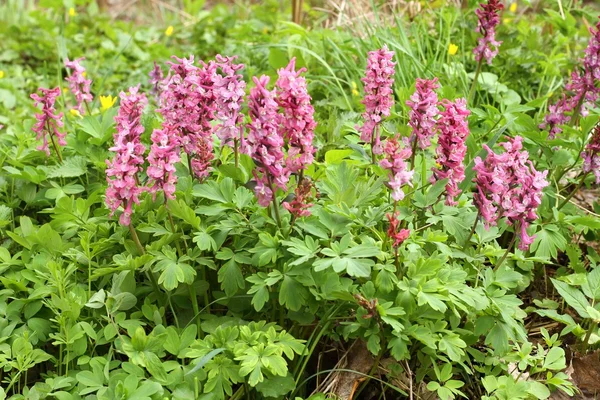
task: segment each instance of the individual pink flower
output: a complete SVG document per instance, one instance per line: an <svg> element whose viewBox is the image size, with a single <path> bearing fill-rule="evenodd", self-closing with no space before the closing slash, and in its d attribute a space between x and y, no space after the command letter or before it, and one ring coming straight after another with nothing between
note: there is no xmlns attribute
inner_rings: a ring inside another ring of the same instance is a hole
<svg viewBox="0 0 600 400"><path fill-rule="evenodd" d="M56 137L58 145L62 146L66 145L65 137L66 133L60 131L64 124L62 120L63 113L57 113L55 106L56 99L61 93L60 87L52 89L39 88L40 96L36 93L29 95L34 101L36 107L41 106L41 113L34 115L37 121L34 125L32 129L37 135L37 139L44 141L37 149L45 152L48 157L50 155L48 135L55 146L52 136Z"/></svg>
<svg viewBox="0 0 600 400"><path fill-rule="evenodd" d="M376 155L381 153L378 125L381 123L383 118L389 116L393 102L393 78L395 71L394 67L396 63L392 61L395 52L389 51L386 44L379 50L369 52L365 77L363 79L365 96L362 102L365 106L365 111L363 114L363 123L362 127L357 127L361 133L361 140L373 143L373 151Z"/></svg>
<svg viewBox="0 0 600 400"><path fill-rule="evenodd" d="M65 67L71 70L71 74L65 78L69 85L70 90L76 98L77 105L75 108L80 114L84 114L84 106L86 102L91 102L93 98L90 92L90 87L92 82L90 79L86 79L86 69L79 63L86 58L82 57L72 61L70 61L67 57L65 63Z"/></svg>
<svg viewBox="0 0 600 400"><path fill-rule="evenodd" d="M180 150L177 131L167 124L163 124L162 129L155 129L151 136L152 143L148 157L148 164L147 173L149 180L148 184L150 193L155 197L157 192L163 190L166 199L173 199L176 187L177 178L175 164L180 161Z"/></svg>
<svg viewBox="0 0 600 400"><path fill-rule="evenodd" d="M144 130L141 120L142 113L148 102L145 94L139 92L139 86L130 88L128 93L120 92L121 104L116 119L116 132L114 136L114 146L108 150L115 152L113 159L106 161L108 167L106 171L108 185L105 202L111 211L111 217L117 209L122 206L124 210L119 219L121 225L127 226L131 223L132 208L133 204L139 204L139 195L145 190L139 184L137 175L144 163L145 146L141 143L140 138Z"/></svg>
<svg viewBox="0 0 600 400"><path fill-rule="evenodd" d="M295 72L295 58L293 58L286 68L278 70L277 95L276 101L284 113L280 115L280 123L283 130L284 138L287 139L288 149L286 164L287 169L292 173L304 170L313 162L316 149L313 145L314 131L317 125L314 119L314 109L311 103L311 98L307 91L306 80L300 75L306 71L305 67Z"/></svg>
<svg viewBox="0 0 600 400"><path fill-rule="evenodd" d="M411 179L413 178L414 171L408 169L405 161L410 157L412 152L410 148L406 143L402 144L398 136L386 139L383 147L384 159L380 161L380 165L385 169L389 170L389 186L392 190L391 196L394 201L401 201L404 197L403 186L407 184L412 187Z"/></svg>
<svg viewBox="0 0 600 400"><path fill-rule="evenodd" d="M440 166L433 169L432 184L439 180L448 179L446 186L446 205L457 205L455 198L460 194L459 184L465 179L465 170L463 162L466 154L467 148L465 142L469 132L467 118L470 113L466 106L466 101L463 97L453 102L446 99L440 103L446 108L441 114L437 122L437 126L439 133L436 162Z"/></svg>
<svg viewBox="0 0 600 400"><path fill-rule="evenodd" d="M289 211L293 215L297 218L302 217L310 216L311 214L310 209L313 205L312 201L313 197L312 192L314 185L309 179L305 178L298 183L294 193L296 197L290 202L284 202L283 207Z"/></svg>
<svg viewBox="0 0 600 400"><path fill-rule="evenodd" d="M498 49L502 42L496 40L495 35L496 35L495 28L500 22L500 17L499 13L503 10L504 6L499 0L488 0L487 4L481 3L479 8L475 11L478 17L478 21L477 32L483 35L478 41L478 45L473 51L478 62L485 58L488 65L491 65L493 59L498 53Z"/></svg>
<svg viewBox="0 0 600 400"><path fill-rule="evenodd" d="M431 145L430 139L436 134L436 119L439 115L438 102L438 97L435 90L439 88L437 77L431 80L417 78L415 86L416 86L415 92L406 103L410 108L408 125L412 127L412 133L411 140L416 140L419 148L425 149Z"/></svg>
<svg viewBox="0 0 600 400"><path fill-rule="evenodd" d="M583 160L583 170L586 174L592 172L596 179L596 184L600 184L600 125L596 125L593 131L592 136L584 151L580 154Z"/></svg>
<svg viewBox="0 0 600 400"><path fill-rule="evenodd" d="M270 91L266 87L269 81L269 77L264 75L259 78L253 77L255 85L250 91L248 104L251 121L248 127L247 147L248 153L254 160L257 165L255 176L257 183L255 192L262 206L268 206L274 195L273 190L277 187L285 191L287 187L289 172L284 166L284 140L279 128L278 104L275 99L275 90Z"/></svg>
<svg viewBox="0 0 600 400"><path fill-rule="evenodd" d="M388 236L393 242L393 247L398 248L410 235L410 230L406 229L400 229L400 221L398 218L399 212L395 212L394 214L388 213L386 216L389 222L389 227L387 232Z"/></svg>
<svg viewBox="0 0 600 400"><path fill-rule="evenodd" d="M245 146L244 141L242 124L244 116L241 112L242 103L245 95L246 83L238 72L245 67L243 64L235 64L234 62L237 57L224 57L218 54L216 57L217 65L220 69L221 73L216 75L213 87L214 96L216 104L216 119L221 122L216 126L215 132L223 145L231 145L237 139L242 147Z"/></svg>
<svg viewBox="0 0 600 400"><path fill-rule="evenodd" d="M164 74L160 66L154 61L154 66L149 74L149 82L152 86L151 93L155 95L160 95L161 90L160 85L164 78Z"/></svg>
<svg viewBox="0 0 600 400"><path fill-rule="evenodd" d="M561 98L554 104L550 104L548 107L548 112L543 123L539 125L539 129L548 129L549 133L548 138L553 139L558 134L562 132L561 125L568 123L571 120L568 114L571 110L570 100L564 93Z"/></svg>
<svg viewBox="0 0 600 400"><path fill-rule="evenodd" d="M488 154L484 162L479 156L475 160L474 170L478 173L475 179L477 187L474 196L474 201L487 227L496 224L499 219L505 217L508 225L514 225L520 238L519 249L527 250L535 237L528 235L527 230L530 224L537 219L537 207L541 204L542 190L549 183L545 180L548 171L540 172L536 170L531 162L527 151L522 151L522 138L518 136L502 144L505 150L502 154L495 154L487 145L483 145Z"/></svg>

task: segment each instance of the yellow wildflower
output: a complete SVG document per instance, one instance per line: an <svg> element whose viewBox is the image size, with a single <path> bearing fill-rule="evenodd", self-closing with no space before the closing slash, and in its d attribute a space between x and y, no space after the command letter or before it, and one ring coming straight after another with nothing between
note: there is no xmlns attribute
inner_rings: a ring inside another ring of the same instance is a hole
<svg viewBox="0 0 600 400"><path fill-rule="evenodd" d="M69 92L69 88L67 87L63 87L62 90L64 94L67 94Z"/></svg>
<svg viewBox="0 0 600 400"><path fill-rule="evenodd" d="M359 93L357 89L357 84L353 81L351 82L352 90L352 95L355 96L359 96Z"/></svg>
<svg viewBox="0 0 600 400"><path fill-rule="evenodd" d="M269 32L268 27L264 27L262 31L263 34L267 34Z"/></svg>
<svg viewBox="0 0 600 400"><path fill-rule="evenodd" d="M513 20L510 18L504 18L503 20L503 24L507 25Z"/></svg>
<svg viewBox="0 0 600 400"><path fill-rule="evenodd" d="M4 78L5 74L5 72L1 70L0 71L0 79Z"/></svg>
<svg viewBox="0 0 600 400"><path fill-rule="evenodd" d="M80 118L82 117L80 113L77 109L70 109L70 114L75 117L80 117Z"/></svg>
<svg viewBox="0 0 600 400"><path fill-rule="evenodd" d="M453 55L457 54L458 48L458 46L452 43L450 43L448 49L448 54L452 56Z"/></svg>
<svg viewBox="0 0 600 400"><path fill-rule="evenodd" d="M110 109L115 103L117 99L117 97L113 97L110 95L106 96L99 96L100 101L101 105L101 110L104 111Z"/></svg>
<svg viewBox="0 0 600 400"><path fill-rule="evenodd" d="M71 17L75 17L76 15L76 11L74 7L71 7L68 12L69 16Z"/></svg>
<svg viewBox="0 0 600 400"><path fill-rule="evenodd" d="M174 30L174 27L172 26L168 26L168 27L165 32L165 34L168 38L169 37L173 34Z"/></svg>
<svg viewBox="0 0 600 400"><path fill-rule="evenodd" d="M85 78L87 75L87 71L83 71L82 74L83 77Z"/></svg>
<svg viewBox="0 0 600 400"><path fill-rule="evenodd" d="M517 10L517 2L513 2L510 6L509 8L510 12L515 13Z"/></svg>

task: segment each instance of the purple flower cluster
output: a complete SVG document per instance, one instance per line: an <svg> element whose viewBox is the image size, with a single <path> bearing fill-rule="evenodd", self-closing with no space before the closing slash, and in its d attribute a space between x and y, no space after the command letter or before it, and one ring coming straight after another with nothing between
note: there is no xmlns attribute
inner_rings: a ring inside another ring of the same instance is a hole
<svg viewBox="0 0 600 400"><path fill-rule="evenodd" d="M485 58L488 65L491 65L493 59L498 53L498 48L502 42L497 41L495 37L496 34L495 29L500 22L500 17L499 13L503 10L504 6L499 0L488 0L487 4L481 3L480 8L475 11L478 17L478 21L477 32L483 35L478 41L478 45L473 51L478 62Z"/></svg>
<svg viewBox="0 0 600 400"><path fill-rule="evenodd" d="M311 214L309 208L313 206L311 202L313 198L312 191L314 184L309 179L303 178L298 184L296 188L294 193L295 197L291 202L283 202L283 207L296 217L296 218L310 216Z"/></svg>
<svg viewBox="0 0 600 400"><path fill-rule="evenodd" d="M105 202L111 211L111 217L121 205L124 209L119 220L122 225L128 226L131 221L133 203L139 204L139 196L144 190L139 184L137 175L144 163L145 146L140 141L140 137L144 130L141 120L142 113L148 102L146 96L142 93L138 93L139 86L130 88L128 93L120 92L121 103L118 114L115 118L116 123L116 132L114 136L114 146L108 149L116 153L111 161L106 161L108 167L106 171L108 185Z"/></svg>
<svg viewBox="0 0 600 400"><path fill-rule="evenodd" d="M377 127L384 117L389 116L393 102L393 79L395 62L391 61L395 53L389 50L385 44L382 49L369 52L367 62L366 75L362 80L364 84L365 96L362 102L365 106L365 113L363 113L364 122L362 127L357 127L361 133L361 140L374 143L372 151L376 154L380 154L381 150L379 140L379 133Z"/></svg>
<svg viewBox="0 0 600 400"><path fill-rule="evenodd" d="M250 91L248 104L251 121L248 126L247 149L257 165L254 175L257 183L255 191L259 204L265 207L273 200L275 187L286 190L290 171L284 166L284 139L279 124L278 107L275 90L269 91L266 87L270 79L264 75L259 78L253 77L255 85Z"/></svg>
<svg viewBox="0 0 600 400"><path fill-rule="evenodd" d="M389 238L393 241L392 246L397 249L410 235L410 230L406 229L400 229L400 221L398 218L400 212L395 212L394 214L388 213L386 216L390 224L387 233Z"/></svg>
<svg viewBox="0 0 600 400"><path fill-rule="evenodd" d="M470 113L466 106L466 101L463 97L453 102L446 99L440 103L446 108L441 114L437 122L437 126L439 133L436 162L440 168L433 168L433 175L431 179L432 183L438 180L448 179L446 186L446 205L457 205L455 198L461 193L457 185L465 179L465 169L463 163L466 153L467 148L465 142L469 132L467 118Z"/></svg>
<svg viewBox="0 0 600 400"><path fill-rule="evenodd" d="M474 170L478 173L475 179L477 188L474 194L474 201L487 227L495 225L500 218L505 217L508 224L515 226L520 238L519 249L527 250L535 237L528 235L527 230L531 222L537 219L536 209L541 203L542 189L549 184L545 179L548 171L540 172L536 170L528 157L528 151L522 151L522 138L518 136L502 144L505 150L502 154L495 154L487 145L483 145L489 154L483 162L479 156L475 160Z"/></svg>
<svg viewBox="0 0 600 400"><path fill-rule="evenodd" d="M386 158L380 161L380 166L390 171L389 172L389 186L392 190L391 196L394 201L399 201L403 199L405 195L402 188L406 184L412 186L411 180L415 171L409 170L405 162L411 155L411 149L405 142L403 147L398 136L386 139L383 149Z"/></svg>
<svg viewBox="0 0 600 400"><path fill-rule="evenodd" d="M431 145L430 139L436 134L436 119L439 113L438 104L438 97L435 91L439 86L437 82L437 77L431 80L421 79L416 79L416 90L406 103L410 108L409 115L409 125L412 129L412 133L411 140L416 140L418 145L421 149L425 149Z"/></svg>
<svg viewBox="0 0 600 400"><path fill-rule="evenodd" d="M194 65L194 59L191 55L189 59L173 57L175 61L170 63L171 67L168 75L165 79L160 97L160 106L158 110L163 116L165 124L173 128L168 130L169 132L176 131L179 137L179 143L187 154L189 159L192 172L197 178L202 179L208 176L213 155L212 122L215 118L216 106L213 89L217 74L217 65L213 62L206 63L202 62L200 67Z"/></svg>
<svg viewBox="0 0 600 400"><path fill-rule="evenodd" d="M215 80L213 89L216 103L216 118L221 122L217 126L215 132L217 136L221 141L223 145L232 145L233 140L238 139L243 147L243 135L242 124L244 116L241 112L241 108L245 93L246 85L242 75L237 72L245 67L243 64L234 64L235 57L224 57L218 54L216 57L217 63L222 73L217 75Z"/></svg>
<svg viewBox="0 0 600 400"><path fill-rule="evenodd" d="M154 61L154 66L149 75L149 82L152 86L151 93L155 95L160 95L161 89L160 85L164 78L164 74L160 66Z"/></svg>
<svg viewBox="0 0 600 400"><path fill-rule="evenodd" d="M81 58L71 61L67 58L65 62L65 67L71 70L71 74L65 79L69 84L70 90L76 98L77 104L75 108L80 114L84 114L84 102L91 102L93 98L90 92L91 80L85 78L86 71L84 67L79 63L86 58L82 57Z"/></svg>
<svg viewBox="0 0 600 400"><path fill-rule="evenodd" d="M313 145L314 131L316 124L314 117L314 109L311 103L311 98L307 91L306 80L300 75L305 71L304 67L295 72L295 58L293 58L287 67L278 70L277 91L276 101L283 111L283 115L279 115L284 137L287 141L288 147L286 162L286 166L290 173L294 173L307 168L314 161L314 154L316 150Z"/></svg>
<svg viewBox="0 0 600 400"><path fill-rule="evenodd" d="M584 151L580 154L583 160L583 170L586 174L592 172L595 176L596 180L596 184L600 184L600 125L597 125L594 129L592 136Z"/></svg>
<svg viewBox="0 0 600 400"><path fill-rule="evenodd" d="M180 161L180 149L177 132L168 124L163 124L162 129L155 129L151 136L152 143L148 157L148 164L147 173L149 180L148 184L150 193L155 197L157 192L163 190L166 199L173 199L177 181L175 164Z"/></svg>
<svg viewBox="0 0 600 400"><path fill-rule="evenodd" d="M595 27L590 28L591 37L586 48L581 70L573 71L569 82L565 87L568 94L564 94L556 103L549 106L549 112L546 116L544 122L539 125L540 129L549 129L549 138L553 138L562 131L561 125L571 122L572 118L576 115L586 116L588 112L600 95L600 88L596 86L596 80L600 80L600 20Z"/></svg>
<svg viewBox="0 0 600 400"><path fill-rule="evenodd" d="M57 113L55 106L56 98L61 95L60 87L52 89L39 88L38 91L41 92L41 96L36 93L29 95L34 101L36 107L41 106L41 113L34 115L37 121L31 129L37 134L37 140L43 140L43 143L37 149L45 152L48 156L50 155L48 135L50 136L50 140L53 141L52 134L56 137L59 146L66 146L65 136L67 135L59 130L64 125L62 121L63 113Z"/></svg>

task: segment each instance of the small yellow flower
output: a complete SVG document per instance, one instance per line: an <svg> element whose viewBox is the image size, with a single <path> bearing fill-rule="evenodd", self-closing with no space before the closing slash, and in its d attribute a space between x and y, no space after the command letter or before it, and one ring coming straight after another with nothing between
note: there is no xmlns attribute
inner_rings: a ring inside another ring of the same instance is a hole
<svg viewBox="0 0 600 400"><path fill-rule="evenodd" d="M70 109L70 114L75 117L80 117L80 118L82 117L80 113L77 109Z"/></svg>
<svg viewBox="0 0 600 400"><path fill-rule="evenodd" d="M5 72L1 70L0 71L0 79L4 78L5 74Z"/></svg>
<svg viewBox="0 0 600 400"><path fill-rule="evenodd" d="M456 54L457 54L458 48L458 46L452 43L450 43L448 49L448 54L452 56Z"/></svg>
<svg viewBox="0 0 600 400"><path fill-rule="evenodd" d="M509 8L510 12L515 13L517 10L517 2L513 2L510 6Z"/></svg>
<svg viewBox="0 0 600 400"><path fill-rule="evenodd" d="M76 15L76 11L74 7L71 7L68 12L69 16L71 17L75 17Z"/></svg>
<svg viewBox="0 0 600 400"><path fill-rule="evenodd" d="M82 74L83 77L85 78L87 75L87 71L83 71Z"/></svg>
<svg viewBox="0 0 600 400"><path fill-rule="evenodd" d="M115 103L117 99L117 97L113 97L110 95L106 96L100 96L101 110L104 111L110 109Z"/></svg>
<svg viewBox="0 0 600 400"><path fill-rule="evenodd" d="M264 27L262 31L263 34L267 34L269 32L268 27Z"/></svg>
<svg viewBox="0 0 600 400"><path fill-rule="evenodd" d="M357 89L357 84L353 81L351 82L352 90L352 95L355 96L359 96L358 87Z"/></svg>
<svg viewBox="0 0 600 400"><path fill-rule="evenodd" d="M503 24L507 25L511 23L510 22L513 20L510 18L504 18L503 20Z"/></svg>
<svg viewBox="0 0 600 400"><path fill-rule="evenodd" d="M172 36L172 35L174 31L174 27L172 26L168 26L168 27L165 32L165 35L168 37Z"/></svg>
<svg viewBox="0 0 600 400"><path fill-rule="evenodd" d="M62 90L64 94L67 94L69 92L69 88L65 87L64 86Z"/></svg>

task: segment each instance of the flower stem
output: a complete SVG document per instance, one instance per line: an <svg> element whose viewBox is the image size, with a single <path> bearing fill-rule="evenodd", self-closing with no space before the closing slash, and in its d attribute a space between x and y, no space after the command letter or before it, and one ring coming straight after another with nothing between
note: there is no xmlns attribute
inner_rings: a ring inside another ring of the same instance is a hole
<svg viewBox="0 0 600 400"><path fill-rule="evenodd" d="M569 194L560 204L557 208L557 210L559 210L565 206L570 200L579 190L583 185L585 181L585 179L589 173L590 172L586 172L582 177L576 188L572 191Z"/></svg>
<svg viewBox="0 0 600 400"><path fill-rule="evenodd" d="M515 227L515 231L513 237L506 250L504 254L498 262L496 266L494 267L494 271L498 270L508 255L514 245L516 241L517 235L517 231L519 228L516 224Z"/></svg>
<svg viewBox="0 0 600 400"><path fill-rule="evenodd" d="M481 58L478 63L473 82L472 84L469 92L467 104L471 104L475 91L478 82L478 78L481 72L483 60L483 58Z"/></svg>
<svg viewBox="0 0 600 400"><path fill-rule="evenodd" d="M46 125L46 128L50 137L51 142L57 156L59 160L59 163L62 164L63 160L59 150L55 142L54 137L51 130L48 128L50 128L50 124L48 122Z"/></svg>
<svg viewBox="0 0 600 400"><path fill-rule="evenodd" d="M469 235L465 242L465 244L463 250L467 247L476 229L481 212L478 210L475 220Z"/></svg>
<svg viewBox="0 0 600 400"><path fill-rule="evenodd" d="M134 227L130 224L128 227L132 238L138 249L142 255L146 254L145 250L141 243L137 234ZM160 291L156 278L151 270L146 273L151 282L153 289L155 292L158 299L162 302L162 294Z"/></svg>
<svg viewBox="0 0 600 400"><path fill-rule="evenodd" d="M234 140L234 153L235 167L238 168L239 166L239 145L238 140L236 137Z"/></svg>
<svg viewBox="0 0 600 400"><path fill-rule="evenodd" d="M132 239L136 245L136 246L141 254L144 255L145 253L144 247L142 245L136 232L134 227L130 224L128 226L131 236Z"/></svg>
<svg viewBox="0 0 600 400"><path fill-rule="evenodd" d="M417 147L417 138L415 134L414 138L411 155L410 162L411 168L409 169L413 170L414 169L415 159Z"/></svg>
<svg viewBox="0 0 600 400"><path fill-rule="evenodd" d="M593 322L595 321L590 321L590 325L583 340L582 345L582 354L585 355L587 351L590 338L595 326L598 326Z"/></svg>
<svg viewBox="0 0 600 400"><path fill-rule="evenodd" d="M376 137L378 126L376 126L372 134L371 141L371 160L372 164L376 165L376 155L374 151Z"/></svg>

